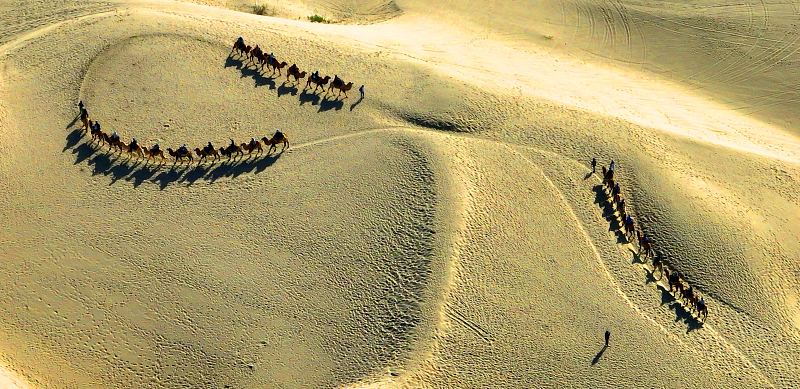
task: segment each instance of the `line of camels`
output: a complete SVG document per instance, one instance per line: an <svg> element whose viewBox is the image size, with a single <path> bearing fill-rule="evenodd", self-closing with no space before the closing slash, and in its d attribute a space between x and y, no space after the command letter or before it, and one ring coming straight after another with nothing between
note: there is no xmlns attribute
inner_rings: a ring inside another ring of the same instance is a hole
<svg viewBox="0 0 800 389"><path fill-rule="evenodd" d="M643 255L652 259L653 273L658 269L664 274L660 277L666 277L671 294L675 290L673 296L679 297L684 305L688 307L690 312L695 312L698 318L704 322L708 314L708 309L706 303L680 275L663 263L660 255L654 255L653 244L651 240L647 235L636 229L632 218L627 212L627 205L622 195L619 185L614 178L614 162L611 161L610 168L602 167L604 190L607 190L611 197L611 202L622 221L622 227L627 240L632 243L635 234L639 246L638 255Z"/></svg>
<svg viewBox="0 0 800 389"><path fill-rule="evenodd" d="M271 137L264 137L259 140L253 139L248 143L237 144L231 140L231 144L225 147L214 148L210 141L204 148L189 149L184 146L175 150L167 148L166 153L175 158L175 162L181 162L186 158L190 163L194 161L193 153L199 157L198 164L208 157L212 157L215 161L227 155L229 160L244 156L246 151L249 155L254 152L258 155L264 151L264 146L269 146L267 155L271 154L273 150L277 150L277 145L282 143L281 153L289 147L288 137L279 131ZM122 141L118 136L110 135L101 130L99 123L90 120L82 102L78 105L81 111L80 116L83 132L91 134L92 142L97 141L100 146L107 145L112 152L126 152L132 155L137 155L148 160L160 157L160 163L166 159L164 152L158 144L149 148L141 145L134 139L129 143Z"/></svg>
<svg viewBox="0 0 800 389"><path fill-rule="evenodd" d="M287 66L287 62L277 60L272 53L266 54L257 44L255 47L245 44L244 40L240 37L233 45L229 58L235 53L247 59L247 64L260 65L260 71L266 66L272 69L272 75L276 72L281 76L281 69ZM334 89L339 89L338 99L343 92L347 99L347 91L351 90L353 86L352 82L346 83L336 75L332 82L330 76L320 77L317 71L308 76L306 84L306 88L310 88L311 84L315 83L314 94L319 87L325 92L325 86L331 80L331 86L326 93L326 95ZM293 77L296 84L307 75L307 71L301 71L296 64L292 64L286 71L285 77L288 81L290 76Z"/></svg>

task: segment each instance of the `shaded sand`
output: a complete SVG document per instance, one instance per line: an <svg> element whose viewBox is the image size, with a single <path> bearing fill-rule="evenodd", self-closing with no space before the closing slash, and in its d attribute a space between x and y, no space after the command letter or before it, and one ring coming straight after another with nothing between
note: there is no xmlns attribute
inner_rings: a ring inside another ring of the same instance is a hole
<svg viewBox="0 0 800 389"><path fill-rule="evenodd" d="M193 4L157 1L65 4L35 1L3 4L0 44L0 245L1 387L39 388L180 387L400 388L405 387L794 387L800 385L800 276L795 265L800 251L800 149L793 106L795 39L782 35L792 14L780 11L789 4L702 5L560 2L516 3L299 1L279 4L278 19L237 12L248 4L222 1ZM278 127L290 137L290 150L228 162L160 165L101 149L78 129L76 102L81 98L106 131L165 147L220 145L271 135ZM674 299L618 230L617 217L586 165L593 156L603 165L613 158L633 215L667 260L711 305L708 321L701 324ZM356 85L347 99L314 92L229 55L231 42L239 35L305 70L340 76ZM308 12L343 21L335 26L303 22ZM602 348L604 331L611 330L611 347ZM357 99L360 84L366 84L367 99Z"/></svg>

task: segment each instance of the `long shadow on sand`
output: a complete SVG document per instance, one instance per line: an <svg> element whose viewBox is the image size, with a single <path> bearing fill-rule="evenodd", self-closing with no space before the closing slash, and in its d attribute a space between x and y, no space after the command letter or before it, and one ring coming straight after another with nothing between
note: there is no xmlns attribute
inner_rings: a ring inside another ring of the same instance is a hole
<svg viewBox="0 0 800 389"><path fill-rule="evenodd" d="M617 238L617 243L620 244L630 243L622 230L622 225L617 213L613 206L609 196L604 189L603 185L598 184L594 186L593 190L596 196L594 202L603 210L603 216L609 223L609 230L614 232Z"/></svg>
<svg viewBox="0 0 800 389"><path fill-rule="evenodd" d="M604 345L601 349L592 360L591 365L593 365L597 364L605 351L605 350L609 347Z"/></svg>
<svg viewBox="0 0 800 389"><path fill-rule="evenodd" d="M703 327L703 322L696 318L691 312L686 310L682 303L676 299L672 293L661 285L659 284L656 286L661 293L661 305L669 304L668 307L675 311L675 322L682 321L687 325L687 333Z"/></svg>
<svg viewBox="0 0 800 389"><path fill-rule="evenodd" d="M87 137L80 129L76 127L67 137L64 152L71 149L71 153L75 156L75 165L85 162L92 168L91 173L95 176L102 175L110 178L110 186L120 181L131 182L134 187L139 187L143 182L157 183L162 190L173 184L181 184L190 186L199 180L204 180L212 183L218 179L224 177L235 178L246 173L259 174L273 164L283 153L254 155L246 156L231 160L222 159L215 161L207 161L201 164L166 162L137 158L125 153L109 150L107 146L101 145Z"/></svg>
<svg viewBox="0 0 800 389"><path fill-rule="evenodd" d="M277 90L277 96L281 97L285 95L297 96L301 106L309 102L313 106L318 106L318 113L324 112L332 110L339 111L344 107L344 100L337 96L333 99L329 99L327 93L320 96L316 89L309 89L305 87L300 91L299 87L300 83L292 84L287 81L283 81L278 87L276 81L281 77L286 75L274 74L264 76L266 70L262 70L260 66L254 64L238 54L233 53L226 58L224 65L225 68L234 67L241 72L241 78L250 77L254 79L255 87L268 86L270 90ZM362 101L361 99L351 106L351 110Z"/></svg>
<svg viewBox="0 0 800 389"><path fill-rule="evenodd" d="M614 231L617 237L617 243L620 244L630 243L622 231L622 226L616 211L614 209L609 196L606 192L603 186L598 184L593 187L595 194L595 203L603 210L603 216L609 223L609 231ZM682 320L687 326L687 333L703 327L703 323L696 318L691 312L687 311L683 304L674 297L671 292L665 289L661 284L657 284L658 289L661 291L662 297L661 305L669 304L670 309L674 309L676 316L675 322ZM639 253L630 248L630 250L633 255L632 263L645 265L649 263L648 258L640 258ZM647 273L645 283L657 283L655 276L651 270L647 266L643 266ZM667 262L660 253L657 254L666 266ZM600 351L595 359L599 359L604 350Z"/></svg>

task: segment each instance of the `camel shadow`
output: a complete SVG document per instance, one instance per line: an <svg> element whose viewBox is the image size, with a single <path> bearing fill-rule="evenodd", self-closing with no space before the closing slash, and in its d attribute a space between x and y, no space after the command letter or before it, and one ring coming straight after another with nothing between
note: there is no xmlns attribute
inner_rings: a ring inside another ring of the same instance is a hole
<svg viewBox="0 0 800 389"><path fill-rule="evenodd" d="M287 86L286 82L284 82L277 88L278 96L279 97L288 94L295 96L298 94L298 88L295 86Z"/></svg>
<svg viewBox="0 0 800 389"><path fill-rule="evenodd" d="M318 104L320 100L320 96L315 93L308 93L308 89L304 88L300 94L299 97L300 104L301 106L305 104L306 103L311 103L311 105L316 105Z"/></svg>
<svg viewBox="0 0 800 389"><path fill-rule="evenodd" d="M66 143L63 149L62 148L62 153L76 146L84 136L82 127L76 127L67 135L66 139ZM74 125L75 121L72 122L65 128L68 129Z"/></svg>
<svg viewBox="0 0 800 389"><path fill-rule="evenodd" d="M331 109L340 110L343 108L344 102L338 99L330 100L325 96L320 103L319 106L318 112L323 112L331 110Z"/></svg>
<svg viewBox="0 0 800 389"><path fill-rule="evenodd" d="M92 156L97 152L97 149L93 147L87 143L82 143L73 149L72 154L75 155L76 161L75 159L74 165L80 164L87 159Z"/></svg>
<svg viewBox="0 0 800 389"><path fill-rule="evenodd" d="M661 292L661 305L669 304L677 301L670 291L669 291L661 285L660 284L656 286Z"/></svg>
<svg viewBox="0 0 800 389"><path fill-rule="evenodd" d="M206 179L213 182L222 177L228 177L235 178L243 174L252 172L255 174L259 174L274 163L284 152L280 152L276 154L256 156L251 158L244 158L238 161L238 163L224 163L208 171L204 177Z"/></svg>
<svg viewBox="0 0 800 389"><path fill-rule="evenodd" d="M149 166L145 163L146 164L130 175L130 181L132 181L134 188L138 188L144 181L150 180L161 167L158 165L153 166Z"/></svg>
<svg viewBox="0 0 800 389"><path fill-rule="evenodd" d="M159 184L160 190L164 190L168 186L173 183L177 182L181 177L183 175L183 171L176 170L176 165L172 165L167 171L162 172L152 179L151 181Z"/></svg>
<svg viewBox="0 0 800 389"><path fill-rule="evenodd" d="M592 366L598 363L605 351L605 350L609 347L604 345L596 355L593 359L591 363Z"/></svg>
<svg viewBox="0 0 800 389"><path fill-rule="evenodd" d="M350 106L350 111L354 111L352 110L357 106L363 101L363 97L361 97Z"/></svg>
<svg viewBox="0 0 800 389"><path fill-rule="evenodd" d="M658 281L654 276L655 270L651 271L649 269L645 268L645 270L646 284L659 282Z"/></svg>
<svg viewBox="0 0 800 389"><path fill-rule="evenodd" d="M247 77L253 78L256 87L268 85L270 89L276 89L275 82L275 78L271 76L264 76L261 72L261 70L252 68L246 65L242 59L238 59L228 56L225 62L225 68L235 66L240 72L242 78Z"/></svg>
<svg viewBox="0 0 800 389"><path fill-rule="evenodd" d="M596 195L594 202L601 208L602 216L609 222L609 232L614 232L617 239L618 244L630 243L622 230L622 225L612 204L602 185L598 184L592 188Z"/></svg>
<svg viewBox="0 0 800 389"><path fill-rule="evenodd" d="M680 302L676 300L673 304L670 305L670 308L675 310L675 316L676 314L675 322L682 321L687 325L687 329L686 334L694 330L699 329L703 327L703 323L699 320L693 316L691 312L686 310L686 309Z"/></svg>
<svg viewBox="0 0 800 389"><path fill-rule="evenodd" d="M212 165L195 165L193 169L187 171L184 175L180 182L186 182L188 187L193 184L199 179L205 177L210 170Z"/></svg>

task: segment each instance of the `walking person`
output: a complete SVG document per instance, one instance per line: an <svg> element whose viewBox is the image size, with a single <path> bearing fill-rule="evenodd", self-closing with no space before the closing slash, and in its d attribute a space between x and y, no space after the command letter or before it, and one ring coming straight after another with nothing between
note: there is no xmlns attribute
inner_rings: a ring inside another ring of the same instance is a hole
<svg viewBox="0 0 800 389"><path fill-rule="evenodd" d="M594 158L592 158L591 164L593 174L596 170L596 159Z"/></svg>
<svg viewBox="0 0 800 389"><path fill-rule="evenodd" d="M607 330L605 333L605 347L608 347L609 345L610 331Z"/></svg>
<svg viewBox="0 0 800 389"><path fill-rule="evenodd" d="M364 85L361 85L359 89L360 94L360 98L363 99L364 99Z"/></svg>
<svg viewBox="0 0 800 389"><path fill-rule="evenodd" d="M81 112L83 112L84 106L84 105L82 101L83 100L79 101L78 105L80 113Z"/></svg>

